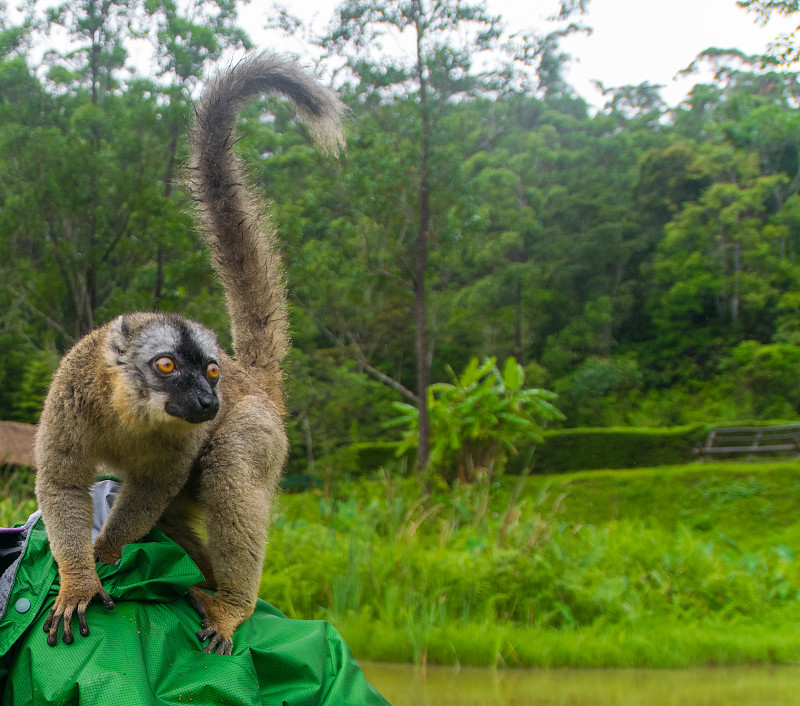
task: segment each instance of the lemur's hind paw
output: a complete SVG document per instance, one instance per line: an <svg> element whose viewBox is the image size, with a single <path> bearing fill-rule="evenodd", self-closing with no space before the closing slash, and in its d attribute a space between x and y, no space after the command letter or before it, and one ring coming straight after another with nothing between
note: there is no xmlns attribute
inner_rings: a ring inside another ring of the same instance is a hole
<svg viewBox="0 0 800 706"><path fill-rule="evenodd" d="M231 655L233 648L232 634L235 628L224 631L220 626L225 622L214 617L216 612L214 598L194 586L187 593L187 600L201 618L201 630L197 631L196 635L201 642L210 641L203 648L203 652L208 654Z"/></svg>

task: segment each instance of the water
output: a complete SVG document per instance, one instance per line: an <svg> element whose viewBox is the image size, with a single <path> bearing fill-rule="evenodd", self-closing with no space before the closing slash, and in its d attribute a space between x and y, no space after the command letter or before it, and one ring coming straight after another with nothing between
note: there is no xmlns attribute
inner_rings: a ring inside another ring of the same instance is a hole
<svg viewBox="0 0 800 706"><path fill-rule="evenodd" d="M800 703L800 667L749 667L678 670L493 670L467 668L457 669L429 666L424 674L420 669L412 666L363 663L362 667L369 681L395 706L795 706Z"/></svg>

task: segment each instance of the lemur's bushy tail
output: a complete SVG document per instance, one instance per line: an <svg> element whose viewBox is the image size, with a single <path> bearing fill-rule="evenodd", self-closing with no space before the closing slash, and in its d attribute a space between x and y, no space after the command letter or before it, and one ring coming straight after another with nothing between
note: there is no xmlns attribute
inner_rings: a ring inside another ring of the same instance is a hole
<svg viewBox="0 0 800 706"><path fill-rule="evenodd" d="M289 347L286 297L281 256L273 226L264 208L248 187L247 174L233 152L235 126L241 109L253 97L271 93L281 94L293 102L298 116L323 151L336 153L344 144L341 120L344 107L334 94L291 61L275 55L255 53L218 75L207 87L197 107L195 125L191 137L192 156L191 185L198 204L199 219L210 247L213 263L223 282L229 311L236 357L279 402L280 398L280 365Z"/></svg>

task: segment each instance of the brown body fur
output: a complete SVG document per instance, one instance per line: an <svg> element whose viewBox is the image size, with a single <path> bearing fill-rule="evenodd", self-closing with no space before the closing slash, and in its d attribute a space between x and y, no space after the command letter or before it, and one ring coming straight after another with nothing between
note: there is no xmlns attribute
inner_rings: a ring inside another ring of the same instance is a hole
<svg viewBox="0 0 800 706"><path fill-rule="evenodd" d="M288 450L282 419L284 409L280 364L288 348L285 293L274 229L261 215L262 208L245 189L246 180L231 149L237 113L250 96L277 91L289 97L324 148L335 151L340 143L340 105L334 96L293 65L275 57L260 55L243 60L210 85L201 100L192 137L192 187L215 267L222 278L231 319L236 359L219 352L218 412L212 420L194 424L166 413L160 396L148 397L126 361L127 347L136 346L153 330L185 325L178 318L157 314L128 314L88 334L65 356L50 388L36 439L37 495L60 574L62 586L45 628L53 645L63 619L65 642L72 642L71 619L76 613L82 634L88 634L85 615L87 603L98 593L108 608L114 605L97 578L95 560L111 562L120 557L122 546L141 538L155 523L188 551L203 572L213 596L195 587L188 597L203 619L199 639L209 641L204 650L230 654L233 632L253 611L264 560L269 511ZM117 499L93 547L91 541L92 506L88 491L99 467L109 468L124 480ZM185 323L208 350L216 350L212 335L197 324ZM202 516L208 540L200 538L194 522Z"/></svg>

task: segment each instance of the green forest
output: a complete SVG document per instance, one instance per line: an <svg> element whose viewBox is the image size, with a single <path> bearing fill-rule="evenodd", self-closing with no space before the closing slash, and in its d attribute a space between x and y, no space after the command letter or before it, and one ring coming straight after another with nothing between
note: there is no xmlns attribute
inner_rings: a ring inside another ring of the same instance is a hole
<svg viewBox="0 0 800 706"><path fill-rule="evenodd" d="M331 76L350 109L347 154L338 160L321 156L283 103L252 105L242 120L241 152L272 207L285 250L294 346L288 365L292 473L355 475L353 448L403 440L419 404L434 405L485 359L515 389L544 388L530 414L551 427L656 426L797 417L800 407L800 130L798 77L767 56L745 56L734 49L708 49L687 71L704 69L709 82L698 82L681 105L667 106L654 84L604 88L605 106L595 111L565 81L561 38L580 29L581 3L565 3L550 32L510 36L482 6L444 1L426 10L420 3L345 1L320 42L320 74ZM62 353L87 331L126 310L176 311L201 321L229 340L223 298L192 220L191 201L182 185L193 102L214 64L230 50L251 47L232 0L200 1L182 7L168 0L81 0L41 10L26 5L25 16L0 14L0 368L0 419L35 422L49 381ZM370 48L384 32L403 32L418 49L408 62L374 56ZM65 36L63 49L34 54L54 26ZM130 47L145 44L153 57L148 72L135 68ZM294 20L284 12L275 22L292 30Z"/></svg>

